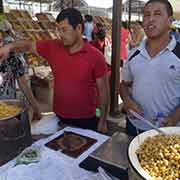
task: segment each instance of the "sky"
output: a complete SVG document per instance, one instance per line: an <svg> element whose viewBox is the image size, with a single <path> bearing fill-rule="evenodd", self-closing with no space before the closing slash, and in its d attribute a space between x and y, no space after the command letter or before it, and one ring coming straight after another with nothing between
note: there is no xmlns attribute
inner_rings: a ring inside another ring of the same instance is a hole
<svg viewBox="0 0 180 180"><path fill-rule="evenodd" d="M112 7L112 4L113 0L86 0L84 1L88 3L87 4L91 6L98 7L107 8Z"/></svg>
<svg viewBox="0 0 180 180"><path fill-rule="evenodd" d="M114 0L86 0L84 1L88 3L88 5L96 7L107 8L112 7L113 1ZM125 2L127 0L122 0L122 2ZM148 1L146 0L141 0L144 1ZM180 0L177 0L179 1L180 1Z"/></svg>

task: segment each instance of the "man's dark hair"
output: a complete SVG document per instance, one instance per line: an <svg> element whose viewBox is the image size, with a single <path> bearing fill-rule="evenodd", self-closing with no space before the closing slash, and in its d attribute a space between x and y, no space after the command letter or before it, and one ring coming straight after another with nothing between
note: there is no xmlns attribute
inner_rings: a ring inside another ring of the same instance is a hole
<svg viewBox="0 0 180 180"><path fill-rule="evenodd" d="M103 40L105 38L106 34L106 27L101 23L96 23L97 30L96 35L100 40Z"/></svg>
<svg viewBox="0 0 180 180"><path fill-rule="evenodd" d="M94 21L93 20L93 17L90 15L85 15L85 21L90 22Z"/></svg>
<svg viewBox="0 0 180 180"><path fill-rule="evenodd" d="M126 29L128 29L128 25L127 21L122 21L122 27Z"/></svg>
<svg viewBox="0 0 180 180"><path fill-rule="evenodd" d="M168 0L150 0L145 4L145 8L148 4L156 2L164 4L166 8L168 15L169 16L173 16L173 10L172 6Z"/></svg>
<svg viewBox="0 0 180 180"><path fill-rule="evenodd" d="M56 19L56 23L57 21L58 23L66 19L68 19L70 26L71 24L74 29L75 29L79 23L80 24L82 25L82 29L84 27L83 22L83 18L81 14L81 12L74 8L68 8L63 10L58 14L58 15Z"/></svg>

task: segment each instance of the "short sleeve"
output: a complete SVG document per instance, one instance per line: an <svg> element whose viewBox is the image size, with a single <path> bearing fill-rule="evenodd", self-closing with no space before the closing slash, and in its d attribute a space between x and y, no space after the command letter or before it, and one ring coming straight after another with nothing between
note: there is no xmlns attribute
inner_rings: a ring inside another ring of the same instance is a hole
<svg viewBox="0 0 180 180"><path fill-rule="evenodd" d="M133 48L129 53L128 57L124 64L122 71L122 80L129 82L132 82L133 81L133 77L130 64L131 64L131 63L130 59L137 50L137 48Z"/></svg>
<svg viewBox="0 0 180 180"><path fill-rule="evenodd" d="M51 56L51 52L53 41L51 40L39 40L41 41L37 41L36 44L36 49L39 55L46 59L47 60L52 59L50 58Z"/></svg>
<svg viewBox="0 0 180 180"><path fill-rule="evenodd" d="M95 60L94 65L94 72L93 70L94 74L95 79L99 78L103 76L107 73L107 67L104 56L99 52L95 55L97 56L93 59Z"/></svg>
<svg viewBox="0 0 180 180"><path fill-rule="evenodd" d="M129 82L131 82L133 79L132 73L130 68L130 64L128 60L126 60L124 66L122 70L122 80Z"/></svg>

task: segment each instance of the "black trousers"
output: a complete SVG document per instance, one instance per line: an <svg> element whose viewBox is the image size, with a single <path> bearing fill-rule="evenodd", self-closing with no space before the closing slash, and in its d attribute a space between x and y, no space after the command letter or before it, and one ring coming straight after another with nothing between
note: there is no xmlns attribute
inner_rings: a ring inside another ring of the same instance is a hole
<svg viewBox="0 0 180 180"><path fill-rule="evenodd" d="M127 117L126 119L126 131L128 135L133 136L134 136L134 137L143 132L145 131L136 128Z"/></svg>
<svg viewBox="0 0 180 180"><path fill-rule="evenodd" d="M92 130L97 131L98 124L98 120L100 120L95 116L91 118L78 119L70 118L64 118L58 115L57 115L60 119L59 126L61 123L71 126L73 126L85 129L89 129Z"/></svg>

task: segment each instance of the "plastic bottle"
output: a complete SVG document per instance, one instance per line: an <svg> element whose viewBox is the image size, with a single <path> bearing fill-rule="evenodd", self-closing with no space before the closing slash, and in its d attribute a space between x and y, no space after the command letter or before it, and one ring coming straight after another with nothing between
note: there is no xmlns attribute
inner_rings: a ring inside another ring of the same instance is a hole
<svg viewBox="0 0 180 180"><path fill-rule="evenodd" d="M165 117L163 113L162 112L158 112L156 116L156 126L158 127L162 127L162 122L164 121L164 117Z"/></svg>
<svg viewBox="0 0 180 180"><path fill-rule="evenodd" d="M98 119L101 115L101 109L100 108L96 108L96 117L98 117Z"/></svg>

